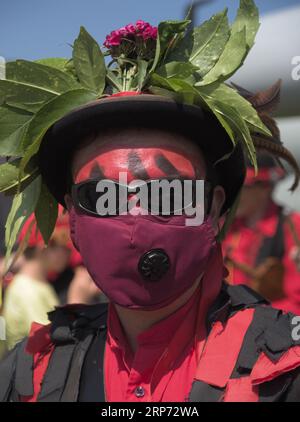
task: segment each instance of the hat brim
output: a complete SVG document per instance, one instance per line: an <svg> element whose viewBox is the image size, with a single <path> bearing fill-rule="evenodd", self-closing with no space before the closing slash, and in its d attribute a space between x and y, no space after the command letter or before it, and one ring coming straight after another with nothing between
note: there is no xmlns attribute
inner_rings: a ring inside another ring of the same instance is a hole
<svg viewBox="0 0 300 422"><path fill-rule="evenodd" d="M244 181L246 170L243 151L239 144L234 148L231 140L215 116L201 107L179 103L174 100L161 96L143 94L143 95L123 97L110 97L92 102L74 110L66 115L49 128L42 141L38 155L38 160L41 173L50 191L60 204L65 206L64 195L69 192L70 184L70 171L73 154L87 136L95 131L101 131L101 128L143 127L159 128L179 132L194 140L199 146L207 162L214 164L224 156L231 155L226 159L215 165L219 183L224 188L226 195L226 201L223 208L223 212L231 207Z"/></svg>

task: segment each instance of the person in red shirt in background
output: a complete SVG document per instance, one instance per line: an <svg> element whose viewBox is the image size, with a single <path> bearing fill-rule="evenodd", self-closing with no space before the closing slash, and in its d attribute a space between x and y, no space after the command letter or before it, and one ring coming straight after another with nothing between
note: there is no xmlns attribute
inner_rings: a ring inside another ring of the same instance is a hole
<svg viewBox="0 0 300 422"><path fill-rule="evenodd" d="M285 177L285 172L279 160L263 149L258 150L257 159L259 171L256 175L254 169L248 160L246 177L240 198L235 220L227 234L222 246L229 275L227 281L231 284L245 284L251 287L271 301L274 307L300 315L300 214L286 210L272 201L272 195L277 183ZM260 110L260 115L272 132L273 136L280 144L280 135L277 125L265 114L273 112L279 102L281 81L279 81L266 91L255 95L239 87L241 94Z"/></svg>

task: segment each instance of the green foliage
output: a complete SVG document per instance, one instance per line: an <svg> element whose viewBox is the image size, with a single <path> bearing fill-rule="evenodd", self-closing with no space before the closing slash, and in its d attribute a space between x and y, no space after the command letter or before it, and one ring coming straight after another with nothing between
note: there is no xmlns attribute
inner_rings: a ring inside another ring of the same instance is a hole
<svg viewBox="0 0 300 422"><path fill-rule="evenodd" d="M104 92L106 76L106 68L103 54L102 53L98 44L85 29L84 27L81 27L78 38L74 41L73 56L73 61L76 72L82 86L94 92L99 96Z"/></svg>
<svg viewBox="0 0 300 422"><path fill-rule="evenodd" d="M21 192L15 195L11 209L7 219L5 228L6 230L5 236L6 254L6 261L7 261L12 251L12 249L17 239L19 233L22 228L27 220L34 211L39 197L41 186L41 177L39 176Z"/></svg>
<svg viewBox="0 0 300 422"><path fill-rule="evenodd" d="M51 194L44 183L42 183L39 198L36 206L35 213L35 217L37 224L38 228L42 235L44 241L46 245L47 245L54 230L58 215L58 205L56 200Z"/></svg>
<svg viewBox="0 0 300 422"><path fill-rule="evenodd" d="M34 212L38 226L47 244L54 228L57 217L57 204L42 181L35 160L42 140L47 130L61 118L78 107L100 98L106 94L129 90L150 92L190 104L202 106L211 111L226 131L234 146L238 142L242 142L252 163L256 168L256 154L252 139L252 132L258 132L266 136L271 135L252 105L235 90L224 83L229 78L240 68L254 43L256 34L259 28L259 18L258 11L253 0L240 0L240 6L235 20L231 27L228 22L227 9L215 15L200 26L189 30L190 20L161 22L158 27L158 38L152 49L152 56L133 58L122 53L122 57L115 57L112 53L112 61L106 66L104 56L98 43L82 26L73 46L72 58L48 58L35 61L17 60L7 64L6 80L0 80L0 155L12 157L7 163L0 165L0 190L8 195L15 195L13 206L8 218L6 228L6 241L8 256L11 251L17 235L30 213Z"/></svg>
<svg viewBox="0 0 300 422"><path fill-rule="evenodd" d="M194 65L197 66L199 75L204 76L211 70L218 60L223 52L229 37L229 27L227 15L227 8L224 11L214 16L199 27L195 28L191 31L181 40L170 54L168 59L171 61L175 61L184 62L188 61Z"/></svg>

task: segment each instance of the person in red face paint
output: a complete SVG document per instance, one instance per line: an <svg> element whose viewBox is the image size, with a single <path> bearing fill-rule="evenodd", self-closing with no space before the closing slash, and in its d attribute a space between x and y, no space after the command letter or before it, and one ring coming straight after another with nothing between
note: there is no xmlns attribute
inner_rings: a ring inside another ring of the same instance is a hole
<svg viewBox="0 0 300 422"><path fill-rule="evenodd" d="M284 170L275 161L270 154L260 153L258 157L259 173L255 176L253 168L249 165L245 182L235 220L223 243L223 248L227 261L227 267L230 272L228 280L232 284L245 284L256 289L260 293L272 301L274 307L300 315L300 276L299 261L300 229L300 215L294 212L289 214L281 207L275 204L272 199L273 191L278 181L282 180L285 174Z"/></svg>
<svg viewBox="0 0 300 422"><path fill-rule="evenodd" d="M211 43L202 47L199 61L195 49L195 37L200 33L199 45L203 44L202 31L185 32L188 22L166 22L157 30L141 20L108 35L105 45L110 51L115 67L103 70L104 60L100 50L83 28L74 46L72 75L84 81L85 88L67 92L54 109L47 103L54 121L44 131L35 157L44 184L56 200L69 210L72 240L93 280L109 299L109 303L92 306L76 305L59 308L49 315L51 323L46 327L35 323L28 338L21 342L0 366L0 400L31 402L111 402L300 401L300 341L295 317L272 308L266 300L245 286L231 286L223 281L226 276L219 237L219 225L224 215L233 209L245 178L245 156L248 152L255 164L255 145L285 157L294 166L296 186L300 177L300 169L290 154L267 129L257 113L236 91L224 84L224 63L236 64L230 46L242 35L246 47L242 62L252 42L254 23L259 16L253 2L242 2L238 20L218 63L216 54L207 54ZM193 190L179 202L170 191L160 189L154 193L157 182L174 182L183 189L186 181ZM209 25L226 31L225 12L210 21ZM184 62L168 62L155 74L156 61L160 66L169 54ZM75 84L68 73L58 84ZM245 32L236 32L236 28L246 26L251 28L245 42ZM199 212L197 224L190 212L190 206ZM69 111L58 118L61 106ZM247 143L247 150L243 148L241 134ZM186 61L186 55L192 51L192 57ZM268 125L273 120L264 116ZM164 209L165 199L170 207ZM180 78L167 77L174 74Z"/></svg>
<svg viewBox="0 0 300 422"><path fill-rule="evenodd" d="M40 154L40 165L50 188L69 208L72 239L93 279L109 298L110 304L87 307L76 305L59 309L50 315L51 326L33 325L31 334L2 365L2 379L14 379L13 361L24 352L29 360L24 364L30 373L34 367L33 381L19 386L6 381L5 398L24 401L156 401L240 401L277 400L298 401L300 390L298 372L289 372L300 364L298 343L291 338L292 318L268 307L265 301L243 286L231 287L221 283L225 272L220 247L216 240L219 219L224 209L236 194L234 180L243 180L244 168L242 151L238 149L231 158L235 164L236 179L219 179L225 167L214 170L205 146L196 144L186 125L170 129L168 114L176 123L179 114L189 121L193 105L179 110L172 101L149 95L128 95L124 98L115 97L87 106L89 120L96 110L98 114L106 114L105 123L87 136L80 135L81 140L72 151L64 152L63 163L68 153L73 158L69 176L62 164L59 172L65 183L58 185L55 180L59 164L56 157L56 170L52 172L48 147L59 148L61 136L66 136L66 125L70 136L75 136L86 115L80 109L57 124L46 135ZM193 180L199 178L210 182L205 198L205 217L202 225L194 227L185 226L186 216L141 215L137 206L135 215L96 216L95 181L106 179L117 182L120 172L125 173L128 180L185 179ZM214 132L214 136L222 136L222 129L215 123L206 131L211 118L208 114L203 121L203 141ZM110 118L116 119L116 107L118 128L112 128ZM288 384L287 390L282 390L282 379ZM277 337L278 328L283 337ZM70 177L73 181L68 189Z"/></svg>

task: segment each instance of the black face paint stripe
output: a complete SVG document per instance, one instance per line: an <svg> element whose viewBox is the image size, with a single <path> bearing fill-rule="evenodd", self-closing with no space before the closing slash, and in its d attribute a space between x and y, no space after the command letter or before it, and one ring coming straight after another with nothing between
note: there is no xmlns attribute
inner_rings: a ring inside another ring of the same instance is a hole
<svg viewBox="0 0 300 422"><path fill-rule="evenodd" d="M98 163L95 163L92 168L90 172L89 178L100 178L105 179L105 177L104 173L102 169L99 165Z"/></svg>
<svg viewBox="0 0 300 422"><path fill-rule="evenodd" d="M155 155L155 162L157 166L164 174L168 176L171 175L174 177L179 177L180 175L180 173L174 166L162 153Z"/></svg>
<svg viewBox="0 0 300 422"><path fill-rule="evenodd" d="M132 175L134 177L140 179L145 180L149 179L149 176L145 168L139 155L136 151L130 151L128 155L128 169Z"/></svg>

